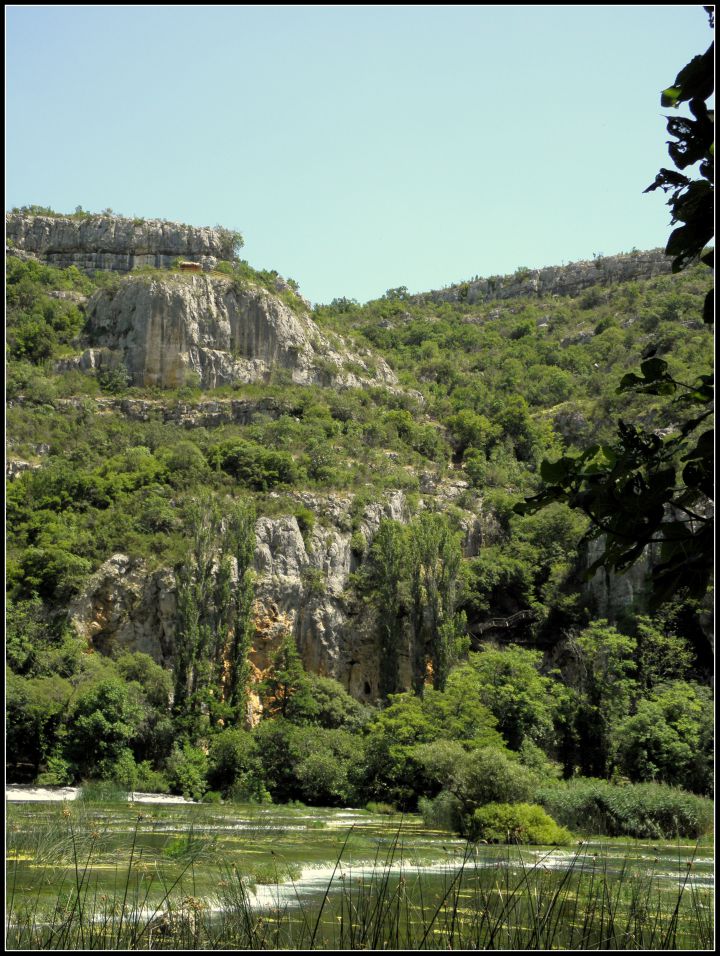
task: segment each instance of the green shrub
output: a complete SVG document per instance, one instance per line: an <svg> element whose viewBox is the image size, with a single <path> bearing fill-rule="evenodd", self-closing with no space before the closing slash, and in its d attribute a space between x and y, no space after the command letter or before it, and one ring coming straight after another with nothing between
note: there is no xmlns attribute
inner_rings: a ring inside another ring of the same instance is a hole
<svg viewBox="0 0 720 956"><path fill-rule="evenodd" d="M471 752L466 759L453 773L453 788L462 801L466 811L492 802L513 803L528 800L534 792L537 785L538 779L533 772L521 764L512 753L492 747L483 747Z"/></svg>
<svg viewBox="0 0 720 956"><path fill-rule="evenodd" d="M225 799L232 803L247 803L272 804L273 800L271 795L258 775L251 772L240 774L227 791Z"/></svg>
<svg viewBox="0 0 720 956"><path fill-rule="evenodd" d="M563 825L588 834L615 836L627 836L644 839L672 839L678 837L697 838L712 831L714 808L711 800L670 786L652 783L619 785L592 778L578 778L563 783L541 788L536 794L536 799Z"/></svg>
<svg viewBox="0 0 720 956"><path fill-rule="evenodd" d="M233 439L211 449L209 455L209 464L221 469L233 477L241 484L253 490L266 491L280 484L293 484L300 478L300 471L291 454L287 452L266 449L258 444L240 439Z"/></svg>
<svg viewBox="0 0 720 956"><path fill-rule="evenodd" d="M302 868L300 864L287 862L281 863L275 861L265 864L261 864L254 869L250 876L250 883L260 885L274 885L281 884L289 880L297 880L300 876L302 872Z"/></svg>
<svg viewBox="0 0 720 956"><path fill-rule="evenodd" d="M123 363L115 367L99 371L97 375L97 382L102 390L111 394L121 394L125 392L131 382L131 377L127 368Z"/></svg>
<svg viewBox="0 0 720 956"><path fill-rule="evenodd" d="M432 799L421 797L418 802L419 810L427 827L444 830L455 833L459 833L463 831L462 810L462 804L456 796L448 791L443 791Z"/></svg>
<svg viewBox="0 0 720 956"><path fill-rule="evenodd" d="M137 765L137 776L136 789L140 792L165 794L169 792L170 787L167 779L163 773L152 768L150 761L146 760L141 762Z"/></svg>
<svg viewBox="0 0 720 956"><path fill-rule="evenodd" d="M208 783L213 789L227 793L241 780L249 800L250 777L259 773L259 766L252 737L248 732L238 728L228 728L215 735L211 741L208 757L208 766L207 777Z"/></svg>
<svg viewBox="0 0 720 956"><path fill-rule="evenodd" d="M351 551L360 559L364 558L367 552L368 546L364 533L360 530L356 530L352 535L350 543Z"/></svg>
<svg viewBox="0 0 720 956"><path fill-rule="evenodd" d="M495 843L512 843L566 846L572 842L572 834L566 829L555 822L540 806L524 803L512 804L492 803L475 810L472 817L469 836L473 840L482 840Z"/></svg>
<svg viewBox="0 0 720 956"><path fill-rule="evenodd" d="M395 815L398 811L394 806L390 804L378 801L368 801L366 804L365 809L369 812L382 815Z"/></svg>
<svg viewBox="0 0 720 956"><path fill-rule="evenodd" d="M198 800L202 797L207 785L206 778L208 767L208 758L202 750L187 743L181 747L176 743L167 762L166 772L172 791L190 799Z"/></svg>
<svg viewBox="0 0 720 956"><path fill-rule="evenodd" d="M315 514L309 509L302 505L298 505L293 512L297 522L301 534L306 547L308 546L316 520Z"/></svg>
<svg viewBox="0 0 720 956"><path fill-rule="evenodd" d="M89 780L83 782L78 798L86 803L106 803L110 802L121 803L126 803L128 798L127 790L121 786L116 781L110 780Z"/></svg>
<svg viewBox="0 0 720 956"><path fill-rule="evenodd" d="M203 795L202 799L202 803L211 804L220 804L223 802L221 793L217 791L208 791Z"/></svg>
<svg viewBox="0 0 720 956"><path fill-rule="evenodd" d="M35 781L38 786L67 786L73 783L73 769L71 764L59 755L51 755L47 761L47 768L43 773L39 774Z"/></svg>
<svg viewBox="0 0 720 956"><path fill-rule="evenodd" d="M301 571L301 577L304 593L309 597L317 597L322 598L327 592L327 582L325 573L319 568L309 565L305 565Z"/></svg>

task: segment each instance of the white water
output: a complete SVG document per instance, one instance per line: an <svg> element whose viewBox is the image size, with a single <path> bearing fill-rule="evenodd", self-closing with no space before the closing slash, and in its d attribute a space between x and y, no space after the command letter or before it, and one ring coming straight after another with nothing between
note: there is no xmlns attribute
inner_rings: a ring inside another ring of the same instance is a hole
<svg viewBox="0 0 720 956"><path fill-rule="evenodd" d="M20 785L6 785L6 800L12 802L58 802L77 800L83 790L79 787L55 787L51 788L35 787L27 787ZM128 794L128 801L140 803L163 804L191 804L195 802L179 796L136 792Z"/></svg>

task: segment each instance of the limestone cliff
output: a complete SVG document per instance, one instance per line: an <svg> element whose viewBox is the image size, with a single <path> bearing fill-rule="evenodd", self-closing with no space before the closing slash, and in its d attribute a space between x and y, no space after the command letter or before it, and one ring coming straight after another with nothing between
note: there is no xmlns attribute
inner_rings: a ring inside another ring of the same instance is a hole
<svg viewBox="0 0 720 956"><path fill-rule="evenodd" d="M395 385L397 379L385 361L366 350L361 354L351 353L339 337L325 336L301 307L295 312L282 299L255 285L241 284L221 275L158 274L125 277L118 287L98 290L86 305L86 336L92 347L75 359L63 361L63 368L74 365L84 369L105 368L125 364L134 385L176 387L194 380L205 389L227 384L268 381L273 370L284 369L293 383L350 386L373 384Z"/></svg>
<svg viewBox="0 0 720 956"><path fill-rule="evenodd" d="M213 268L218 259L231 259L233 255L231 234L226 230L192 226L159 220L137 220L112 216L89 216L83 219L49 216L30 216L8 213L6 217L6 242L10 253L34 256L51 265L63 268L75 266L84 271L108 270L126 272L139 266L169 268L178 257L200 263L206 268Z"/></svg>
<svg viewBox="0 0 720 956"><path fill-rule="evenodd" d="M598 285L604 286L639 279L645 279L671 272L672 257L668 257L662 249L609 256L602 256L590 261L579 261L560 266L555 266L538 269L519 269L511 275L480 278L411 297L419 301L465 301L469 304L528 296L555 295L576 295L591 286Z"/></svg>
<svg viewBox="0 0 720 956"><path fill-rule="evenodd" d="M350 586L350 574L357 570L363 557L353 550L351 523L352 495L319 496L309 492L297 494L298 501L323 519L304 537L294 516L262 517L256 522L255 572L255 637L250 659L254 672L262 674L281 635L291 629L307 670L338 679L355 698L374 701L379 695L381 665L374 612L357 600ZM103 653L126 650L146 652L164 666L173 666L177 615L177 587L172 569L149 570L145 562L117 553L104 563L69 607L69 621L91 647ZM404 494L390 491L383 502L366 505L358 525L367 542L371 541L383 518L406 522L410 516ZM496 533L492 520L469 512L465 513L465 556L471 556ZM403 686L411 687L412 648L409 643L400 653L400 680ZM444 485L434 487L436 501L452 500L460 486Z"/></svg>

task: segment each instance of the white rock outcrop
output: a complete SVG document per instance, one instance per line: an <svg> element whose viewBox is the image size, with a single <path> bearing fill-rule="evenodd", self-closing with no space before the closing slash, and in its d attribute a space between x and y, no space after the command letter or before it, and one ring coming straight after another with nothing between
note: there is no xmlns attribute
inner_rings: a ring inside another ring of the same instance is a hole
<svg viewBox="0 0 720 956"><path fill-rule="evenodd" d="M6 242L9 253L35 256L48 264L63 268L74 266L84 271L108 270L125 272L140 266L168 268L179 258L195 261L206 267L211 267L220 259L230 260L233 256L231 233L227 230L193 226L160 220L132 219L110 215L79 218L56 216L29 216L9 212L6 216Z"/></svg>
<svg viewBox="0 0 720 956"><path fill-rule="evenodd" d="M356 387L373 384L395 387L397 378L382 357L352 354L338 337L330 338L322 333L305 311L294 311L278 297L257 286L241 286L226 277L169 273L149 276L128 276L116 288L97 291L87 304L87 337L93 345L81 355L62 362L62 367L111 368L124 363L135 385L177 387L194 381L206 389L226 384L269 381L277 369L283 370L294 383Z"/></svg>

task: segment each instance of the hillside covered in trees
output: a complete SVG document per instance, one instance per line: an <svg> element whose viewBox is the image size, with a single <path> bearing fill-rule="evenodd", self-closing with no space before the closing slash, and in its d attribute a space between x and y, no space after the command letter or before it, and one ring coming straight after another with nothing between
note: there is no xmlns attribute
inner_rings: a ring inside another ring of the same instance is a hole
<svg viewBox="0 0 720 956"><path fill-rule="evenodd" d="M675 380L692 385L712 371L712 333L701 317L710 282L705 267L642 274L649 254L634 252L584 265L582 289L528 286L528 269L485 286L475 281L422 297L397 288L364 305L343 298L311 309L294 282L240 261L238 236L222 235L215 248L163 263L92 269L48 264L47 246L26 250L29 226L7 259L7 585L8 781L61 785L98 777L135 789L336 806L373 802L424 812L429 819L470 834L477 809L490 803L540 802L560 824L576 827L601 818L606 832L646 836L704 832L712 787L711 600L683 595L651 614L648 603L652 548L628 574L586 573L594 552L587 519L561 502L522 517L513 508L542 488L541 463L611 443L620 417L668 437L681 427L672 395L619 393L618 386L653 351ZM53 212L31 208L10 214L32 224Z"/></svg>

